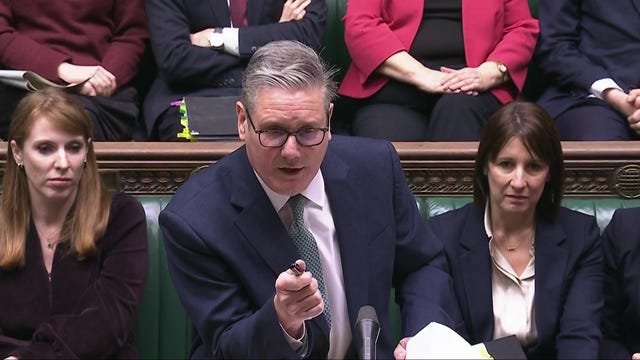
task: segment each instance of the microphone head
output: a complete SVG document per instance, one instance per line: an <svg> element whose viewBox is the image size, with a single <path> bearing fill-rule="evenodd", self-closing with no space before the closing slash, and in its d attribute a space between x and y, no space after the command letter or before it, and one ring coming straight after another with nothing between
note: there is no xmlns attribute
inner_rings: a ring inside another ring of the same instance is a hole
<svg viewBox="0 0 640 360"><path fill-rule="evenodd" d="M360 308L358 314L356 322L356 324L364 320L369 320L379 325L379 323L377 315L375 308L370 305L365 305Z"/></svg>

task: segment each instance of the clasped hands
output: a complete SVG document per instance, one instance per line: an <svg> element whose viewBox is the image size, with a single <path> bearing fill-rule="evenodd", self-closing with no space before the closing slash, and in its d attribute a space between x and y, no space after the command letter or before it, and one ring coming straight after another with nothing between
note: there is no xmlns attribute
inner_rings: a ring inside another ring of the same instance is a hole
<svg viewBox="0 0 640 360"><path fill-rule="evenodd" d="M275 283L275 289L274 304L278 319L284 330L292 337L298 339L302 337L304 321L314 318L322 313L324 309L324 305L318 283L311 273L306 271L306 266L303 260L297 260L296 263L303 272L301 275L296 275L290 268L280 273Z"/></svg>
<svg viewBox="0 0 640 360"><path fill-rule="evenodd" d="M460 93L474 96L481 92L489 90L503 83L502 76L493 62L486 62L477 67L467 67L460 69L453 69L448 67L442 66L439 71L424 67L423 73L418 76L418 88L425 92L434 93Z"/></svg>
<svg viewBox="0 0 640 360"><path fill-rule="evenodd" d="M87 66L75 65L65 62L58 66L58 77L69 84L74 84L81 83L86 80L82 86L80 93L84 95L93 96L111 96L116 89L117 85L116 79L114 75L100 65L92 66Z"/></svg>
<svg viewBox="0 0 640 360"><path fill-rule="evenodd" d="M604 101L610 105L620 113L625 116L632 130L633 130L640 135L640 89L634 89L626 93L620 89L612 88L604 91L603 96Z"/></svg>

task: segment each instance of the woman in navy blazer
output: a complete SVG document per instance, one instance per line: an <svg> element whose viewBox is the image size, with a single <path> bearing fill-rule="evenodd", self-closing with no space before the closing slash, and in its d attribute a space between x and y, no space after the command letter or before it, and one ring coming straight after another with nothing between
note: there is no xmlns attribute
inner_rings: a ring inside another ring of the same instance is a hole
<svg viewBox="0 0 640 360"><path fill-rule="evenodd" d="M476 159L474 182L474 203L430 219L428 225L429 232L444 244L459 304L465 323L464 335L471 344L515 334L529 358L597 358L601 340L600 321L603 304L603 257L598 228L593 217L561 207L564 173L561 145L552 117L535 103L514 102L505 106L490 118L484 130Z"/></svg>
<svg viewBox="0 0 640 360"><path fill-rule="evenodd" d="M620 359L640 359L640 224L638 220L640 216L640 208L617 209L602 236L605 259L605 306L603 314L603 341L601 351L601 357L607 359L615 358Z"/></svg>

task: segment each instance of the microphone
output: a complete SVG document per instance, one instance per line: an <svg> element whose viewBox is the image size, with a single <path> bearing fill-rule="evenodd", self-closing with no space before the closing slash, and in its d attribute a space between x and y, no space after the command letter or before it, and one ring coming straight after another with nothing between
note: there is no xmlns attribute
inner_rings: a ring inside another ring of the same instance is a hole
<svg viewBox="0 0 640 360"><path fill-rule="evenodd" d="M358 314L355 326L355 335L354 335L360 359L369 360L376 359L376 345L380 331L380 327L376 311L371 305L365 305L360 308Z"/></svg>

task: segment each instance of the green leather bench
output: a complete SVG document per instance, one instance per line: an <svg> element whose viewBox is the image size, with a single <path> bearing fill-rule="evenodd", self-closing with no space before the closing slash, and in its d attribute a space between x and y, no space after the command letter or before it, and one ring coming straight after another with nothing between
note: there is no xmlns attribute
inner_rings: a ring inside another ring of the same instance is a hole
<svg viewBox="0 0 640 360"><path fill-rule="evenodd" d="M179 359L188 357L190 340L189 338L190 324L178 298L168 273L166 256L158 223L158 215L170 199L170 195L162 196L137 196L144 207L147 218L149 249L149 276L144 297L135 322L136 343L141 359ZM565 201L564 205L596 217L601 230L606 226L616 208L631 207L640 206L640 200L629 200L613 198L583 199L573 198ZM426 218L460 207L471 201L470 197L420 197L415 198L420 212ZM399 308L392 300L391 323L394 340L399 340L401 332L401 321Z"/></svg>

